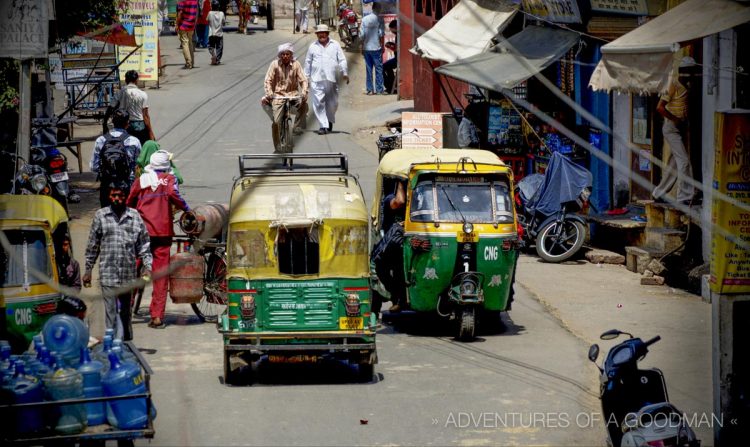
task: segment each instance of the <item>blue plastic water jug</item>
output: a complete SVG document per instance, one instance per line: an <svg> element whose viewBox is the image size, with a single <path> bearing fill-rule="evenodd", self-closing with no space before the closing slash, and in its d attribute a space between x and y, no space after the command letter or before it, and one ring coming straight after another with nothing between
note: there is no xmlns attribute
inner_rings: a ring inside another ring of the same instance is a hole
<svg viewBox="0 0 750 447"><path fill-rule="evenodd" d="M94 347L92 355L93 359L97 360L103 364L103 369L102 374L106 373L109 369L110 364L109 362L108 355L112 348L113 344L113 337L110 335L105 335L103 339L103 343Z"/></svg>
<svg viewBox="0 0 750 447"><path fill-rule="evenodd" d="M80 356L80 349L87 347L89 336L88 330L83 322L79 319L68 315L60 314L52 317L47 321L43 327L42 332L44 338L44 342L50 351L56 351L69 366L77 366Z"/></svg>
<svg viewBox="0 0 750 447"><path fill-rule="evenodd" d="M101 381L103 365L97 360L92 360L88 349L81 349L81 356L80 365L77 370L82 374L83 380L83 390L86 398L95 398L103 396L103 390ZM86 404L87 419L89 426L98 425L106 423L106 402L99 402Z"/></svg>
<svg viewBox="0 0 750 447"><path fill-rule="evenodd" d="M80 399L84 397L83 384L83 378L81 373L74 369L63 366L64 364L57 356L55 369L44 377L44 383L50 400L75 399ZM87 426L87 418L86 409L83 404L76 404L72 405L59 405L59 417L52 424L58 433L67 434L73 434L82 432Z"/></svg>
<svg viewBox="0 0 750 447"><path fill-rule="evenodd" d="M117 355L111 352L109 355L110 369L104 376L102 380L105 396L116 396L142 394L147 392L140 366L133 363L121 362ZM118 429L137 429L145 427L148 421L146 397L137 399L117 400L109 402L116 419Z"/></svg>
<svg viewBox="0 0 750 447"><path fill-rule="evenodd" d="M121 339L114 339L112 348L118 352L119 352L119 356L122 361L128 362L137 363L135 356L126 346Z"/></svg>
<svg viewBox="0 0 750 447"><path fill-rule="evenodd" d="M14 368L16 373L7 382L3 387L4 394L9 397L10 401L15 404L35 403L43 401L44 396L43 387L41 382L38 378L25 374L25 365L21 362L15 362ZM22 408L15 411L15 419L9 428L19 434L31 433L44 429L44 420L42 410L38 408Z"/></svg>

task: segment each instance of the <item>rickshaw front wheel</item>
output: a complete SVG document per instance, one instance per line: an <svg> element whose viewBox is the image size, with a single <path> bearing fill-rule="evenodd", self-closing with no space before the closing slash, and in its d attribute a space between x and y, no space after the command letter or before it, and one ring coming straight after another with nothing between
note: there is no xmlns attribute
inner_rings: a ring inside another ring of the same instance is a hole
<svg viewBox="0 0 750 447"><path fill-rule="evenodd" d="M458 339L461 341L469 341L473 340L475 336L476 318L476 310L475 306L462 306L458 312Z"/></svg>

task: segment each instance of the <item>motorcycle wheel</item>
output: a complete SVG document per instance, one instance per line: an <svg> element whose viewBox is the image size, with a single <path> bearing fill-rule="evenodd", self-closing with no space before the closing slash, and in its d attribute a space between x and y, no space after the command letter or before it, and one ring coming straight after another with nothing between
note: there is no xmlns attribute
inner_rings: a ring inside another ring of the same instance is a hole
<svg viewBox="0 0 750 447"><path fill-rule="evenodd" d="M586 228L581 222L574 220L564 220L562 223L562 228L558 237L558 222L554 221L545 226L539 233L536 240L536 250L538 255L546 262L557 263L567 260L580 250L584 242L586 233Z"/></svg>
<svg viewBox="0 0 750 447"><path fill-rule="evenodd" d="M476 316L476 308L472 306L465 306L460 309L458 317L458 340L463 341L471 341L475 338Z"/></svg>
<svg viewBox="0 0 750 447"><path fill-rule="evenodd" d="M344 46L344 47L348 48L350 46L351 40L346 29L346 25L339 25L338 30L341 42Z"/></svg>

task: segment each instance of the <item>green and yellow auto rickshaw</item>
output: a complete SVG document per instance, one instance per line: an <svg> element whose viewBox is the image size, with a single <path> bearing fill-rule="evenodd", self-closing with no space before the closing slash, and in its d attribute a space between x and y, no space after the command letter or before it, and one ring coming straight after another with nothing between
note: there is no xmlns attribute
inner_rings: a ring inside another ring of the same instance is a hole
<svg viewBox="0 0 750 447"><path fill-rule="evenodd" d="M6 310L5 314L7 335L15 353L26 349L34 336L40 332L45 322L56 313L57 304L62 295L52 286L59 281L55 253L61 249L63 239L69 236L68 217L62 206L52 197L41 195L0 195L0 229L7 240L9 250L4 247L0 252L0 277L1 293L5 301ZM44 278L38 277L33 271L40 273Z"/></svg>
<svg viewBox="0 0 750 447"><path fill-rule="evenodd" d="M375 197L372 204L373 240L379 240L391 230L391 222L384 222L384 206L391 206L384 203L399 186L405 190L406 198L401 214L403 229L400 250L384 250L401 254L400 259L379 258L379 249L392 241L380 241L372 253L377 280L373 282L376 299L384 284L392 296L399 295L405 298L407 307L416 312L429 312L456 321L458 339L473 340L477 318L481 316L494 324L500 324L500 312L509 309L519 242L513 200L513 173L494 153L481 150L459 149L402 149L389 152L382 158L377 172Z"/></svg>
<svg viewBox="0 0 750 447"><path fill-rule="evenodd" d="M283 156L285 168L280 167L281 157L273 155L244 155L239 158L240 174L232 189L227 243L227 275L228 309L219 319L219 329L224 341L224 375L226 383L244 382L252 372L252 362L265 357L270 362L315 362L328 358L344 359L358 366L358 373L364 381L371 379L377 358L375 342L376 319L371 313L369 277L369 217L358 180L348 173L347 157L341 154L288 154Z"/></svg>

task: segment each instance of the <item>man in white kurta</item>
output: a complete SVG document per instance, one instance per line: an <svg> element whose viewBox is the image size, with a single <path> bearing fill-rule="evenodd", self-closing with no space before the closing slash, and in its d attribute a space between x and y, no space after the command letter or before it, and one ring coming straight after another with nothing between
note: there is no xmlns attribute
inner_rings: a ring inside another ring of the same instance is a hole
<svg viewBox="0 0 750 447"><path fill-rule="evenodd" d="M304 66L304 72L310 82L310 87L312 95L312 107L320 128L317 134L324 135L331 132L335 121L335 115L338 105L338 88L337 77L340 72L344 80L349 83L346 59L339 43L330 39L328 25L320 24L315 29L317 40L308 48Z"/></svg>

